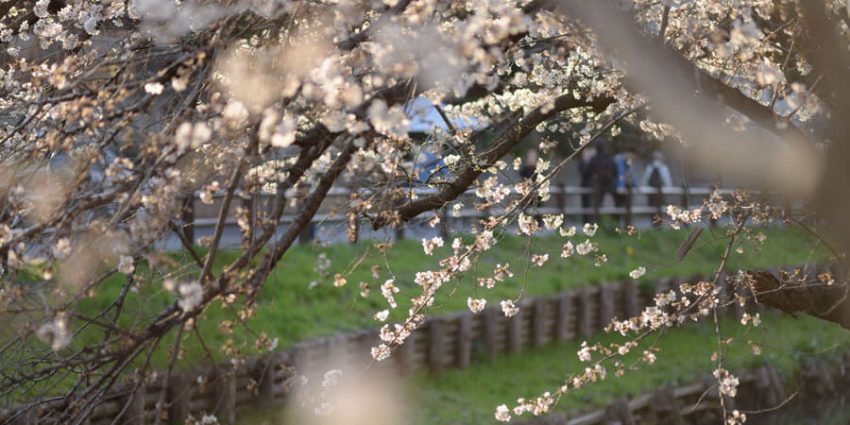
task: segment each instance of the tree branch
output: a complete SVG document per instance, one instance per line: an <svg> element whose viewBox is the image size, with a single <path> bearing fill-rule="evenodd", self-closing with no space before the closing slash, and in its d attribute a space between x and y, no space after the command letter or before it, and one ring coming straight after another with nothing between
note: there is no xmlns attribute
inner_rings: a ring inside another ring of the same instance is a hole
<svg viewBox="0 0 850 425"><path fill-rule="evenodd" d="M850 331L850 297L848 297L848 288L846 284L828 285L820 282L806 284L792 283L784 283L768 271L753 272L752 289L757 302L775 308L792 315L802 312L823 320L835 323Z"/></svg>
<svg viewBox="0 0 850 425"><path fill-rule="evenodd" d="M439 208L461 195L481 174L487 167L508 153L516 146L538 125L554 115L565 110L584 107L592 107L599 112L615 101L608 98L601 98L590 101L583 99L575 99L572 94L565 94L555 99L552 105L545 105L535 109L512 125L499 136L495 143L494 147L481 154L474 162L465 166L454 181L444 186L437 194L414 201L404 205L397 211L397 217L401 222L405 222L425 212ZM373 228L376 229L389 224L385 216L377 216L373 222Z"/></svg>

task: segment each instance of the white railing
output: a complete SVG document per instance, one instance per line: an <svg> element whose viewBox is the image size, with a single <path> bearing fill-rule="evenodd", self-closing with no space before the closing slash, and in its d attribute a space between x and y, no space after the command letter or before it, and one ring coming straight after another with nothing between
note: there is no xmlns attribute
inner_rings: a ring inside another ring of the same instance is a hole
<svg viewBox="0 0 850 425"><path fill-rule="evenodd" d="M656 215L663 214L666 206L671 204L683 207L692 208L699 205L715 191L721 194L731 194L735 189L702 186L692 187L669 187L659 188L644 186L617 190L618 195L632 195L624 196L619 206L606 205L595 207L592 199L578 199L584 195L594 195L594 188L563 185L553 185L550 189L550 199L535 208L535 212L541 214L563 214L568 217L614 215L624 219L625 223L630 224L634 218L651 218ZM218 221L218 202L224 193L213 194L213 204L201 206L198 199L200 193L196 191L195 211L194 218L185 217L189 234L194 234L193 226L197 228L208 228L216 225ZM466 207L458 211L443 211L444 222L455 220L474 219L505 212L504 208L492 208L486 211L480 211L471 207ZM342 187L333 187L324 201L329 204L344 205L353 192L357 192L362 200L375 193L373 189L353 189ZM340 223L348 218L337 210L321 211L311 219L311 224ZM439 188L416 187L407 189L415 200L439 193ZM286 199L305 195L306 191L290 190L286 192ZM650 205L650 195L661 195L661 205ZM471 188L457 199L475 198L475 191ZM280 219L281 223L289 223L294 219L293 215L286 214ZM272 193L259 194L259 199L272 199L276 195ZM237 225L235 218L229 217L224 223L229 226ZM398 232L403 237L403 232Z"/></svg>

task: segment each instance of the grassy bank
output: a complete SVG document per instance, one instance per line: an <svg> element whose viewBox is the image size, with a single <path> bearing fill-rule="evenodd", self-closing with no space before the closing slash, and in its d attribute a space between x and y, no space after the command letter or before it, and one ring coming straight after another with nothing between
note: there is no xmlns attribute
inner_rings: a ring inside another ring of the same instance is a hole
<svg viewBox="0 0 850 425"><path fill-rule="evenodd" d="M400 289L398 315L408 310L405 300L419 291L412 282L416 272L437 268L437 261L451 251L448 247L441 248L431 257L423 255L420 242L404 240L384 254L372 244L294 247L275 269L261 291L255 316L248 321L248 327L236 326L233 336L236 347L262 331L285 347L300 340L347 330L376 326L371 314L387 308L378 286L387 278L395 278ZM485 297L492 303L524 294L544 295L598 282L628 279L629 271L644 265L648 272L641 280L647 282L666 276L690 276L714 271L727 241L721 230L705 232L683 261L676 261L676 251L688 232L664 230L629 236L600 232L594 239L609 261L602 267L596 267L591 259L579 257L562 260L559 256L564 239L557 236L529 239L505 236L493 250L482 256L473 272L444 288L431 313L465 309L467 296ZM411 399L418 401L415 423L425 425L492 423L494 406L520 398L534 396L557 386L568 373L584 367L576 360L577 343L566 343L524 353L500 357L492 362L474 362L470 369L448 371L439 378L421 374L410 382ZM717 348L712 329L703 325L671 330L661 339L649 341L661 347L658 364L619 378L612 376L606 381L565 397L557 409L566 410L604 405L614 397L641 392L666 382L683 383L711 371L710 353ZM788 373L794 369L802 355L846 345L845 331L809 318L766 317L762 326L751 331L731 322L724 325L724 334L738 341L727 354L727 369L734 370L766 359ZM745 237L729 261L728 268L758 268L818 261L826 257L815 242L795 231L779 228L757 230L767 238L764 244L755 245ZM235 311L215 304L196 322L200 332L187 333L184 359L204 359L199 333L208 347L222 347L227 338L217 329L222 320L237 321ZM129 313L126 318L142 325L151 315L175 301L175 295L162 289L161 277L148 272L146 279L125 307ZM495 264L510 263L514 276L485 293L475 284L477 276L489 276ZM106 290L88 301L87 309L96 309L111 301L123 282L120 276L106 283ZM281 423L267 412L260 417L247 417L244 424ZM551 259L541 268L530 265L530 255L548 253ZM764 354L755 358L749 351L748 339L762 346ZM333 284L333 274L345 274L348 284L337 289ZM322 255L330 262L324 274L316 270L317 259ZM215 271L238 254L222 252ZM360 295L359 281L367 282L372 287L367 298ZM185 265L187 280L194 273L187 258L174 257ZM157 367L161 367L164 350L155 356ZM378 277L371 276L374 266L378 268ZM598 335L603 340L612 340L612 336Z"/></svg>
<svg viewBox="0 0 850 425"><path fill-rule="evenodd" d="M206 311L197 324L207 346L220 347L227 337L216 329L224 319L236 323L233 339L237 346L261 332L279 340L280 346L287 346L301 340L348 330L376 326L371 317L375 312L388 308L378 288L385 279L394 278L401 291L396 297L400 304L389 320L397 319L407 311L407 299L419 293L419 288L412 282L416 272L438 268L437 261L451 251L448 246L437 250L434 256L424 256L420 242L402 241L385 253L378 252L373 243L365 242L357 246L339 245L324 247L308 245L294 247L273 271L258 299L255 316L247 321L248 328L240 325L234 309L216 304ZM640 280L648 282L664 276L687 276L714 271L726 242L722 230L705 233L683 261L675 261L676 249L687 235L687 231L655 230L632 237L602 232L593 237L609 260L603 267L597 267L587 257L559 258L564 238L556 236L529 239L512 236L504 236L493 250L483 255L475 268L465 276L441 289L431 312L436 313L465 309L467 296L486 297L491 303L525 294L538 295L549 294L597 282L627 279L629 272L639 266L646 266L648 273ZM730 268L746 267L754 268L803 263L825 257L816 244L799 233L787 229L774 228L761 230L767 241L757 249L746 241L741 242L742 254L735 253L728 264ZM125 307L125 324L141 325L176 299L176 295L163 290L160 276L147 272L139 288L139 293L130 296ZM83 308L88 311L96 311L114 300L123 282L123 276L114 276ZM478 288L476 277L492 275L493 265L510 263L514 276L488 291ZM185 342L186 357L205 355L194 331ZM542 268L530 265L529 255L548 253L550 259ZM324 275L316 271L317 258L322 254L331 262ZM349 283L339 288L333 286L333 276L336 272L345 275ZM215 270L236 256L236 252L222 252ZM367 282L370 287L369 295L361 298L359 282ZM186 265L186 279L194 273L187 258L176 257ZM378 267L378 279L372 276L373 267ZM577 243L585 238L574 237Z"/></svg>
<svg viewBox="0 0 850 425"><path fill-rule="evenodd" d="M410 386L415 398L421 401L416 423L425 425L493 423L493 413L497 405L504 403L510 405L519 397L532 397L557 387L568 374L583 370L586 364L579 362L576 354L580 347L578 343L564 343L520 354L502 356L492 362L476 363L468 369L450 371L439 377L421 375ZM806 357L850 350L850 333L836 325L808 317L793 318L788 316L766 315L758 328L749 328L730 320L722 324L723 337L733 338L733 344L724 348L724 367L733 372L767 362L778 368L782 374L790 377ZM559 411L598 408L621 396L636 395L665 384L684 384L708 375L715 368L710 355L718 350L713 326L697 325L669 331L664 335L641 345L653 344L661 349L656 363L617 377L611 372L605 381L585 387L562 398L557 407ZM595 339L601 341L622 340L614 336L598 334ZM754 356L749 340L760 347L762 355Z"/></svg>
<svg viewBox="0 0 850 425"><path fill-rule="evenodd" d="M406 382L402 398L412 401L413 409L408 423L419 425L472 425L497 423L493 416L496 406L504 403L510 406L518 397L531 398L558 387L567 375L584 370L587 365L576 358L581 343L569 342L511 355L502 355L491 361L473 362L472 366L464 370L453 369L436 376L424 372ZM626 364L634 367L637 354L651 345L659 349L656 363L629 370L621 377L617 377L610 366L606 380L574 390L560 400L554 410L562 412L597 410L619 397L638 395L666 384L675 386L687 384L709 375L716 365L710 357L718 349L713 324L699 324L668 330L663 334L647 339L626 358ZM766 314L760 327L746 327L731 319L722 322L721 331L724 338L731 338L732 343L724 347L724 367L733 373L765 363L773 364L789 383L789 394L795 391L793 376L806 358L835 355L850 350L850 333L838 326L809 317L794 318L777 314ZM243 408L240 412L239 425L270 425L287 422L288 415L279 408L265 409ZM598 333L590 338L591 342L623 342L620 336ZM754 345L760 349L760 355L753 355ZM368 410L378 410L380 406L364 406Z"/></svg>

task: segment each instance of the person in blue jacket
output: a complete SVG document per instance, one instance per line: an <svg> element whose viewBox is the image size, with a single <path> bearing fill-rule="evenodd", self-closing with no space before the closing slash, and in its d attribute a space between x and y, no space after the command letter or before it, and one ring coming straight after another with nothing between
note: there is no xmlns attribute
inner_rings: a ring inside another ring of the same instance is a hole
<svg viewBox="0 0 850 425"><path fill-rule="evenodd" d="M627 205L631 205L631 194L629 189L634 188L637 184L637 180L634 169L634 162L636 158L636 154L633 149L629 148L624 151L615 155L614 160L617 172L616 184L617 194L615 197L615 206L622 207Z"/></svg>

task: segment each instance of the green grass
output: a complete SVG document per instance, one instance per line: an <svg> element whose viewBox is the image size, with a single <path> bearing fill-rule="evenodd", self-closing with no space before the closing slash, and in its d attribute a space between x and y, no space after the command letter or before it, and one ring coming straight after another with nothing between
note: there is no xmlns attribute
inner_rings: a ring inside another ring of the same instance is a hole
<svg viewBox="0 0 850 425"><path fill-rule="evenodd" d="M440 249L431 257L423 255L420 242L403 240L383 255L371 244L326 246L304 245L292 248L273 271L261 290L254 317L247 321L248 326L235 326L233 340L243 353L248 354L252 337L262 333L279 340L279 346L284 347L305 339L377 325L371 318L375 312L388 308L378 288L384 280L393 277L402 291L395 296L400 306L390 315L390 320L401 319L409 305L408 299L418 294L420 289L412 282L416 272L438 268L437 261L451 252L448 246ZM465 310L467 296L485 297L492 303L505 299L516 299L524 294L544 295L598 282L627 279L630 271L641 265L649 270L641 281L650 282L664 276L688 276L712 272L717 266L726 240L722 228L703 234L690 254L683 261L675 262L675 252L688 231L654 230L631 236L600 232L593 238L608 257L608 263L599 268L587 257L559 258L564 238L553 236L531 239L512 236L502 237L496 247L482 256L471 272L442 288L430 313ZM826 257L816 244L795 231L779 228L758 230L768 237L763 245L755 245L742 240L743 254L734 253L728 266L755 268L802 263ZM131 294L125 307L124 326L140 325L174 301L177 296L162 289L161 276L146 271L138 294ZM223 319L239 322L234 308L214 303L196 323L208 347L221 347L227 337L216 328ZM83 305L83 311L98 311L115 299L123 281L123 276L116 276L104 284L100 291ZM493 265L509 263L515 277L499 283L493 290L482 290L476 283L476 277L492 275ZM187 358L200 358L205 356L195 332L184 343ZM324 253L331 262L328 275L322 276L316 271L317 256ZM550 260L541 268L530 264L529 253L549 253ZM237 252L221 252L214 271L237 256ZM345 274L349 283L339 289L333 286L334 273ZM190 259L177 256L177 260L184 264L187 278L196 272L189 264ZM358 294L360 281L369 283L370 293L365 299ZM372 266L380 267L379 278L372 278ZM155 355L154 364L162 364L163 355ZM81 342L99 335L80 336ZM576 242L584 241L583 235L571 238ZM216 358L225 358L218 352L214 352Z"/></svg>

